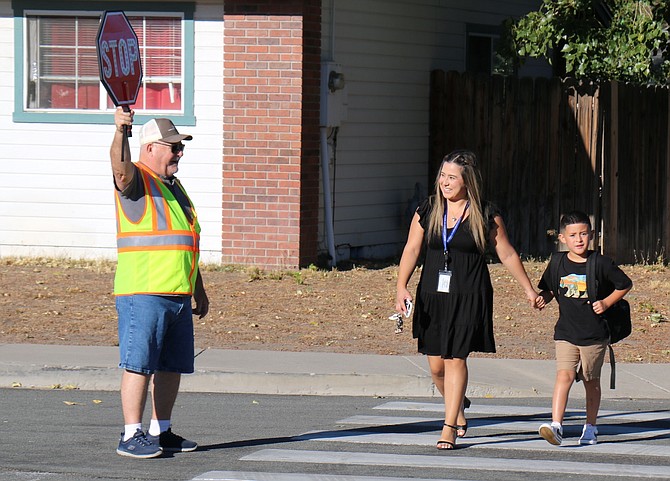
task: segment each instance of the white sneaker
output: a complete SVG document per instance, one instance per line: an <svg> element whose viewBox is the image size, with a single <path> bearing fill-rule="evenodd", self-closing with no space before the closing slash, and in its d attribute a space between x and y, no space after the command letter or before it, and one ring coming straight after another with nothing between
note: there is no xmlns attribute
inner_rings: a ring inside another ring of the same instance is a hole
<svg viewBox="0 0 670 481"><path fill-rule="evenodd" d="M546 423L542 424L539 428L539 435L551 444L556 445L561 445L563 432L561 424L557 422L553 422L550 424Z"/></svg>
<svg viewBox="0 0 670 481"><path fill-rule="evenodd" d="M598 431L597 427L590 424L584 424L583 431L581 436L579 439L579 444L584 445L593 445L597 444L597 437Z"/></svg>

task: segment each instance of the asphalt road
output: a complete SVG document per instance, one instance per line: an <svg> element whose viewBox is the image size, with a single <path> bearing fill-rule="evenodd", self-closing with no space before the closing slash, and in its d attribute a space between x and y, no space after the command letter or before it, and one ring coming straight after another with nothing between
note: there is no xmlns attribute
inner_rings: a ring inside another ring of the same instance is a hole
<svg viewBox="0 0 670 481"><path fill-rule="evenodd" d="M602 407L600 445L592 447L577 447L577 439L581 430L582 399L571 403L571 418L566 424L566 443L558 449L537 438L537 426L546 420L550 409L550 399L475 399L469 416L471 425L467 438L460 443L465 449L443 454L433 447L440 430L440 405L436 399L315 396L283 396L180 393L173 417L174 431L198 442L201 449L192 453L181 453L150 460L137 460L120 457L115 452L122 421L118 392L11 389L1 389L0 394L0 480L24 481L199 480L292 481L383 481L436 479L498 481L524 480L555 481L559 472L562 478L580 479L588 475L604 481L620 481L638 479L670 479L670 400L605 400Z"/></svg>

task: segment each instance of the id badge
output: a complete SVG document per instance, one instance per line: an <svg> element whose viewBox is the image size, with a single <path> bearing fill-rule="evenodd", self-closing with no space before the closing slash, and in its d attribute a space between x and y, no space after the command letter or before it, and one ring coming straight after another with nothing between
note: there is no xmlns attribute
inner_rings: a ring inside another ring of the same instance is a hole
<svg viewBox="0 0 670 481"><path fill-rule="evenodd" d="M447 270L440 270L438 277L438 283L437 290L438 292L449 293L450 291L450 285L452 274L452 272Z"/></svg>

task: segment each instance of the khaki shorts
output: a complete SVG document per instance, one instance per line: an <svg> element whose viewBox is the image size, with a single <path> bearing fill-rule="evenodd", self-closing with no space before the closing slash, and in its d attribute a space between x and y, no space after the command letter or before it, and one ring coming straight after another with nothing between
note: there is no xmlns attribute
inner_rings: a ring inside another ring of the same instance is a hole
<svg viewBox="0 0 670 481"><path fill-rule="evenodd" d="M564 370L575 371L583 381L588 381L595 380L600 378L608 343L597 344L585 346L578 346L565 341L555 341L557 366L557 370Z"/></svg>

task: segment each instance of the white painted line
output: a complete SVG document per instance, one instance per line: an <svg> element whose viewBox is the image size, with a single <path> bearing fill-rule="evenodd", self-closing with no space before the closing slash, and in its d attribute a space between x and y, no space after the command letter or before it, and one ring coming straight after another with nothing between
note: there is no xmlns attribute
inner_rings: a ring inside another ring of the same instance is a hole
<svg viewBox="0 0 670 481"><path fill-rule="evenodd" d="M245 461L290 462L299 463L381 466L462 469L472 472L474 466L476 470L533 473L552 472L556 473L589 476L628 476L636 478L667 478L670 473L670 466L655 466L544 460L510 459L456 456L422 455L409 455L349 452L287 450L283 449L264 449L240 458Z"/></svg>
<svg viewBox="0 0 670 481"><path fill-rule="evenodd" d="M436 481L436 479L384 477L357 476L341 475L315 474L284 473L244 472L220 471L211 471L195 477L192 481ZM444 481L458 481L453 479Z"/></svg>
<svg viewBox="0 0 670 481"><path fill-rule="evenodd" d="M435 424L435 429L441 430L443 420L438 418L431 418L404 416L381 416L357 415L337 421L337 424L371 426L379 427L386 426L399 426L426 425ZM493 429L500 431L527 432L537 432L542 420L534 421L505 421L505 417L499 418L468 418L468 433L472 428ZM636 438L644 438L666 436L669 431L668 429L644 429L616 424L598 424L599 435L624 435ZM578 424L563 424L564 435L581 435L582 423Z"/></svg>
<svg viewBox="0 0 670 481"><path fill-rule="evenodd" d="M594 446L579 446L577 438L565 440L561 446L552 446L542 439L524 439L508 437L468 437L457 440L458 446L470 449L529 450L539 452L556 452L556 450L566 450L570 452L588 455L619 455L670 458L670 446L629 442L601 442ZM437 441L439 434L378 433L354 431L347 431L329 436L320 436L314 439L327 442L345 442L349 443L418 446L433 446ZM666 431L665 436L670 435L670 431ZM623 440L617 437L617 441Z"/></svg>
<svg viewBox="0 0 670 481"><path fill-rule="evenodd" d="M541 407L533 407L498 405L487 405L473 404L466 411L466 416L476 414L481 415L504 416L527 416L547 418L551 418L551 406ZM629 421L646 421L663 420L670 421L670 410L666 410L646 412L633 412L606 410L601 410L598 418L615 419L625 419ZM444 413L444 405L439 403L403 402L388 402L375 407L372 409L387 410L394 410ZM572 418L580 419L585 417L585 410L568 410L565 415L566 419Z"/></svg>
<svg viewBox="0 0 670 481"><path fill-rule="evenodd" d="M338 421L334 424L370 425L372 426L395 425L430 424L435 424L436 427L441 427L442 423L444 422L442 418L434 417L395 416L356 415Z"/></svg>
<svg viewBox="0 0 670 481"><path fill-rule="evenodd" d="M515 406L493 405L484 405L472 404L465 412L470 413L496 415L522 415L526 416L531 415L537 416L546 414L551 415L551 406L545 407L531 407ZM444 403L407 402L397 401L395 402L388 402L375 407L373 409L429 412L444 413ZM574 414L584 414L576 411L569 413Z"/></svg>

